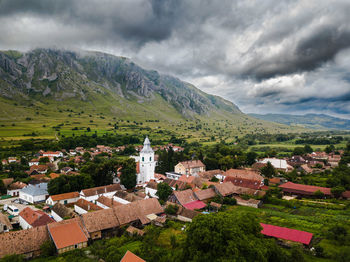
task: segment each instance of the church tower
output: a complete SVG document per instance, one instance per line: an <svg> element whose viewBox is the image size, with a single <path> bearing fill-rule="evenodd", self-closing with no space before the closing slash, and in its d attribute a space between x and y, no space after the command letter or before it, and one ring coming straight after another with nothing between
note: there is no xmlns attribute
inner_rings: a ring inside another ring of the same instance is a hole
<svg viewBox="0 0 350 262"><path fill-rule="evenodd" d="M147 136L144 141L144 144L143 148L140 153L140 160L139 164L140 172L137 177L137 184L141 184L149 182L152 179L154 179L155 165L156 163L154 159L154 152L152 148L151 147L150 141Z"/></svg>

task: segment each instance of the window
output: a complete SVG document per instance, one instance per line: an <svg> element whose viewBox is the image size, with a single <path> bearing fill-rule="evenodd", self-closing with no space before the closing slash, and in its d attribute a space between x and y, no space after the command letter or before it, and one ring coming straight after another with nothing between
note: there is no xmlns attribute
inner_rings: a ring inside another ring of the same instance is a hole
<svg viewBox="0 0 350 262"><path fill-rule="evenodd" d="M152 157L150 157L150 161L152 161Z"/></svg>
<svg viewBox="0 0 350 262"><path fill-rule="evenodd" d="M76 244L73 246L76 248L78 248L78 245Z"/></svg>
<svg viewBox="0 0 350 262"><path fill-rule="evenodd" d="M144 157L142 157L142 162L144 162Z"/></svg>
<svg viewBox="0 0 350 262"><path fill-rule="evenodd" d="M66 205L67 204L67 200L64 200L64 204Z"/></svg>

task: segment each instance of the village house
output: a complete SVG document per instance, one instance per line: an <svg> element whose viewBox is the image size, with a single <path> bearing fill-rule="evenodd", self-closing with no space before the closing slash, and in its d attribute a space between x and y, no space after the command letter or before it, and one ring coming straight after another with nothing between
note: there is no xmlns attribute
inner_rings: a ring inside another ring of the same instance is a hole
<svg viewBox="0 0 350 262"><path fill-rule="evenodd" d="M55 221L59 222L65 219L72 218L74 217L74 213L71 209L60 203L56 203L51 209L51 215Z"/></svg>
<svg viewBox="0 0 350 262"><path fill-rule="evenodd" d="M236 199L237 203L237 205L246 206L256 208L260 208L262 206L263 202L261 200L251 199L246 200L241 198L237 196L233 197Z"/></svg>
<svg viewBox="0 0 350 262"><path fill-rule="evenodd" d="M52 206L56 204L56 203L60 203L65 205L67 204L76 202L80 197L80 196L79 192L68 192L70 193L65 193L56 195L48 196L50 197L46 200L46 204Z"/></svg>
<svg viewBox="0 0 350 262"><path fill-rule="evenodd" d="M54 243L58 253L59 254L76 249L87 247L88 239L87 235L84 232L80 225L75 220L71 220L64 223L55 223L48 225L48 231L52 240Z"/></svg>
<svg viewBox="0 0 350 262"><path fill-rule="evenodd" d="M27 229L29 228L42 226L54 222L54 220L47 215L47 214L40 210L34 210L29 207L24 208L19 214L19 223L22 228L23 229Z"/></svg>
<svg viewBox="0 0 350 262"><path fill-rule="evenodd" d="M269 161L275 169L286 172L289 171L293 170L293 167L289 165L285 159L269 158L265 158L261 160L257 163L260 163L266 165Z"/></svg>
<svg viewBox="0 0 350 262"><path fill-rule="evenodd" d="M182 190L186 189L187 185L185 182L173 179L170 179L168 178L164 180L164 183L166 183L174 190Z"/></svg>
<svg viewBox="0 0 350 262"><path fill-rule="evenodd" d="M9 195L15 197L19 196L20 190L21 190L28 185L20 181L17 181L17 182L10 184L7 188L7 195Z"/></svg>
<svg viewBox="0 0 350 262"><path fill-rule="evenodd" d="M178 180L182 175L181 173L171 172L166 172L165 174L167 179L169 179Z"/></svg>
<svg viewBox="0 0 350 262"><path fill-rule="evenodd" d="M104 208L102 208L93 203L81 198L74 204L74 211L80 215L93 211L95 211L100 210Z"/></svg>
<svg viewBox="0 0 350 262"><path fill-rule="evenodd" d="M169 202L171 202L176 203L181 205L187 209L191 209L192 210L197 209L201 209L207 206L206 205L206 204L199 200L196 196L192 189L186 189L188 190L178 191L174 191L169 197Z"/></svg>
<svg viewBox="0 0 350 262"><path fill-rule="evenodd" d="M21 200L32 204L45 201L47 196L48 196L47 187L47 183L41 183L34 185L30 184L27 186L21 189L19 193L19 199Z"/></svg>
<svg viewBox="0 0 350 262"><path fill-rule="evenodd" d="M146 261L142 259L133 253L128 250L120 261L121 262L144 262Z"/></svg>
<svg viewBox="0 0 350 262"><path fill-rule="evenodd" d="M15 157L8 157L8 163L11 164L9 163L14 163L18 162L17 158Z"/></svg>
<svg viewBox="0 0 350 262"><path fill-rule="evenodd" d="M308 232L282 227L266 224L260 223L263 229L262 229L261 233L266 236L284 240L291 241L303 244L307 246L309 245L312 240L313 236L313 234Z"/></svg>
<svg viewBox="0 0 350 262"><path fill-rule="evenodd" d="M59 151L51 152L53 151L49 151L47 152L43 152L42 155L44 157L54 157L56 158L63 157L63 153Z"/></svg>
<svg viewBox="0 0 350 262"><path fill-rule="evenodd" d="M7 255L13 254L17 254L22 255L26 258L31 258L39 256L41 252L41 245L50 240L49 234L46 226L38 226L40 227L31 228L26 230L12 231L2 234L0 234L0 259Z"/></svg>
<svg viewBox="0 0 350 262"><path fill-rule="evenodd" d="M264 178L256 172L250 170L238 169L229 169L224 173L225 177L224 182L230 182L235 185L237 186L250 188L255 189L260 189L264 184Z"/></svg>
<svg viewBox="0 0 350 262"><path fill-rule="evenodd" d="M111 185L96 187L87 189L83 189L80 193L80 197L88 201L93 202L97 200L100 196L113 197L113 196L117 191L122 189L120 185L121 184L111 184Z"/></svg>
<svg viewBox="0 0 350 262"><path fill-rule="evenodd" d="M119 190L113 195L113 199L117 202L123 204L128 204L135 201L141 200L144 199L138 196L133 193L130 193L126 191L120 190Z"/></svg>
<svg viewBox="0 0 350 262"><path fill-rule="evenodd" d="M39 159L33 159L28 162L28 163L30 167L34 165L39 165Z"/></svg>
<svg viewBox="0 0 350 262"><path fill-rule="evenodd" d="M118 205L120 205L122 204L116 201L112 198L104 197L106 196L102 196L100 197L96 200L96 205L104 209L106 209L111 208Z"/></svg>
<svg viewBox="0 0 350 262"><path fill-rule="evenodd" d="M194 193L198 200L202 201L206 203L210 202L208 201L210 200L216 196L216 193L214 189L212 188L207 188L209 189L199 190L194 192Z"/></svg>
<svg viewBox="0 0 350 262"><path fill-rule="evenodd" d="M177 173L185 175L194 175L200 172L204 172L206 167L205 166L200 160L191 160L187 161L179 162L174 168L175 173Z"/></svg>
<svg viewBox="0 0 350 262"><path fill-rule="evenodd" d="M156 196L158 183L152 180L150 182L149 181L145 187L145 194L150 197L158 198L157 194Z"/></svg>
<svg viewBox="0 0 350 262"><path fill-rule="evenodd" d="M4 215L5 214L0 213L0 233L8 232L13 229L12 225L9 220L8 216Z"/></svg>
<svg viewBox="0 0 350 262"><path fill-rule="evenodd" d="M49 169L50 168L46 165L33 165L29 168L31 169L27 172L28 175L41 174L46 174Z"/></svg>
<svg viewBox="0 0 350 262"><path fill-rule="evenodd" d="M145 232L144 231L134 227L130 225L126 230L127 233L131 236L136 235L143 236Z"/></svg>
<svg viewBox="0 0 350 262"><path fill-rule="evenodd" d="M208 170L203 172L199 172L195 175L202 178L203 179L211 180L212 179L215 177L216 178L220 180L218 181L223 181L225 178L224 171L220 170L221 169L218 169L214 170Z"/></svg>

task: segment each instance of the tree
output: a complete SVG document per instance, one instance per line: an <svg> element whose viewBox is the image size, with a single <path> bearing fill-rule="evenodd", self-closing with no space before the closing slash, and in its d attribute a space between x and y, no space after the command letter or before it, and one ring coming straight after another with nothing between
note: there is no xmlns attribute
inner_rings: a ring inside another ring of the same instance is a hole
<svg viewBox="0 0 350 262"><path fill-rule="evenodd" d="M44 164L50 162L49 158L47 157L43 157L39 159L39 164Z"/></svg>
<svg viewBox="0 0 350 262"><path fill-rule="evenodd" d="M333 145L328 145L327 147L326 145L325 152L328 154L334 151L335 150L335 146Z"/></svg>
<svg viewBox="0 0 350 262"><path fill-rule="evenodd" d="M256 152L248 152L246 155L246 164L249 165L253 165L256 161L257 156L258 156Z"/></svg>
<svg viewBox="0 0 350 262"><path fill-rule="evenodd" d="M166 212L164 213L171 215L175 215L177 212L179 208L177 205L171 205L171 204L167 206L164 211Z"/></svg>
<svg viewBox="0 0 350 262"><path fill-rule="evenodd" d="M331 191L332 195L336 198L338 198L343 194L341 193L345 192L345 188L341 186L337 186L332 188L331 187Z"/></svg>
<svg viewBox="0 0 350 262"><path fill-rule="evenodd" d="M205 215L200 215L194 218L192 222L188 227L186 241L184 245L184 257L186 261L276 261L285 261L284 255L282 249L276 245L275 240L263 238L260 232L261 227L256 217L251 214L243 212L242 213L222 212Z"/></svg>
<svg viewBox="0 0 350 262"><path fill-rule="evenodd" d="M121 169L121 175L120 180L121 178L121 184L125 186L128 189L134 188L136 185L136 178L137 180L136 173L136 164L134 160L135 159L130 158L129 159L122 161L121 164L122 168Z"/></svg>
<svg viewBox="0 0 350 262"><path fill-rule="evenodd" d="M276 175L277 173L275 169L271 163L272 162L267 162L266 166L262 167L261 170L261 174L265 177L270 178Z"/></svg>
<svg viewBox="0 0 350 262"><path fill-rule="evenodd" d="M306 144L304 147L304 152L307 153L312 153L313 151L312 147L310 145Z"/></svg>
<svg viewBox="0 0 350 262"><path fill-rule="evenodd" d="M41 254L42 257L48 257L52 256L56 253L56 249L55 246L52 241L47 241L45 242L40 246Z"/></svg>
<svg viewBox="0 0 350 262"><path fill-rule="evenodd" d="M7 193L7 190L4 184L2 179L0 179L0 194L3 195Z"/></svg>
<svg viewBox="0 0 350 262"><path fill-rule="evenodd" d="M86 162L90 160L91 158L91 154L90 153L86 151L86 153L85 151L82 157L83 157L83 158Z"/></svg>
<svg viewBox="0 0 350 262"><path fill-rule="evenodd" d="M173 190L172 189L167 183L159 183L157 186L157 190L156 195L158 196L160 200L165 201L167 200L170 195L171 195Z"/></svg>
<svg viewBox="0 0 350 262"><path fill-rule="evenodd" d="M314 196L317 198L321 199L324 198L324 193L322 191L318 190L315 192L314 191Z"/></svg>
<svg viewBox="0 0 350 262"><path fill-rule="evenodd" d="M295 147L293 151L293 155L304 155L305 153L305 149L302 147Z"/></svg>

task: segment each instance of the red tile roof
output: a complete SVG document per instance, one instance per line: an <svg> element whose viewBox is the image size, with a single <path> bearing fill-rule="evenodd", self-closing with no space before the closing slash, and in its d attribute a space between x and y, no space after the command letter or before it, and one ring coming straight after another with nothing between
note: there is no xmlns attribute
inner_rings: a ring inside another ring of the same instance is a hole
<svg viewBox="0 0 350 262"><path fill-rule="evenodd" d="M73 221L73 222L65 224L58 224L54 226L49 226L48 229L57 249L61 249L67 247L79 244L85 242L89 241L88 240L82 229L79 225L78 223Z"/></svg>
<svg viewBox="0 0 350 262"><path fill-rule="evenodd" d="M33 227L37 227L49 224L49 223L56 222L51 218L47 215L47 214L40 210L34 210L29 207L24 208L19 214L27 223Z"/></svg>
<svg viewBox="0 0 350 262"><path fill-rule="evenodd" d="M269 236L292 241L297 242L308 245L310 242L314 234L307 232L293 229L282 227L266 224L260 223L260 224L263 228L264 229L260 232L263 234L267 236Z"/></svg>
<svg viewBox="0 0 350 262"><path fill-rule="evenodd" d="M237 186L254 189L260 189L261 187L261 181L257 180L254 180L241 178L230 176L226 176L225 180L224 178L224 183L229 182Z"/></svg>
<svg viewBox="0 0 350 262"><path fill-rule="evenodd" d="M142 259L131 252L129 251L127 251L125 255L123 257L120 262L144 262L146 261Z"/></svg>
<svg viewBox="0 0 350 262"><path fill-rule="evenodd" d="M196 209L201 209L207 206L206 205L206 204L199 200L195 200L197 201L190 202L186 204L182 205L187 209L193 210Z"/></svg>
<svg viewBox="0 0 350 262"><path fill-rule="evenodd" d="M53 201L66 200L66 199L79 198L79 192L68 192L70 193L65 193L56 195L52 195L51 198Z"/></svg>
<svg viewBox="0 0 350 262"><path fill-rule="evenodd" d="M318 190L322 192L326 195L331 195L331 190L332 189L323 187L307 185L300 184L296 184L291 182L287 182L287 183L280 185L279 187L283 189L283 191L284 191L292 193L301 194L312 195Z"/></svg>
<svg viewBox="0 0 350 262"><path fill-rule="evenodd" d="M204 167L205 169L205 165L199 160L191 160L187 161L179 162L187 169L191 168Z"/></svg>

